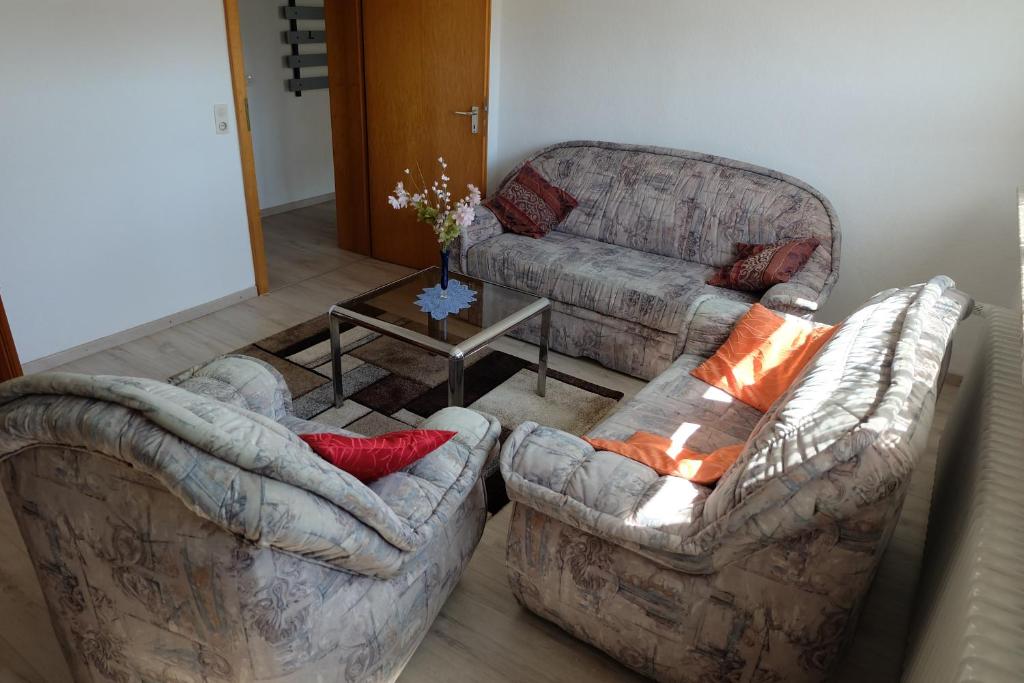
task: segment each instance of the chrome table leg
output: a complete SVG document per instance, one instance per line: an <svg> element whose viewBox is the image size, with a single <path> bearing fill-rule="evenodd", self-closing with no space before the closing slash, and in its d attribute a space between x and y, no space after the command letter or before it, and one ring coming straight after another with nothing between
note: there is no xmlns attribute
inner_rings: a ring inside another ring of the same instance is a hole
<svg viewBox="0 0 1024 683"><path fill-rule="evenodd" d="M332 372L334 403L334 407L340 407L344 401L343 395L341 350L340 343L340 319L334 315L329 314L330 328L330 341L332 361Z"/></svg>
<svg viewBox="0 0 1024 683"><path fill-rule="evenodd" d="M541 319L541 326L539 344L537 395L544 398L546 394L546 383L551 315L551 310L549 306L543 311Z"/></svg>
<svg viewBox="0 0 1024 683"><path fill-rule="evenodd" d="M464 401L464 382L465 358L461 355L450 355L449 360L448 397L448 405L451 406L463 407Z"/></svg>

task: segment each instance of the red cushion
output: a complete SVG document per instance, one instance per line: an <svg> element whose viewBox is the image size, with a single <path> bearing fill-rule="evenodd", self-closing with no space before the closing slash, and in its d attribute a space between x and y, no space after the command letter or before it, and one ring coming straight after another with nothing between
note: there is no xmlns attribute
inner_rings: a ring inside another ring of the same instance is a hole
<svg viewBox="0 0 1024 683"><path fill-rule="evenodd" d="M329 433L316 433L299 435L319 456L364 482L369 482L400 470L435 450L455 436L457 432L438 430L408 430L384 434L374 437L352 437Z"/></svg>
<svg viewBox="0 0 1024 683"><path fill-rule="evenodd" d="M493 212L501 224L510 231L536 238L544 237L555 226L564 220L577 204L577 200L565 190L551 184L528 162L523 165L515 176L505 184L495 196L482 203Z"/></svg>
<svg viewBox="0 0 1024 683"><path fill-rule="evenodd" d="M707 284L743 291L761 292L776 284L787 282L809 259L820 243L815 237L769 244L755 244L737 243L736 248L736 260L733 264L719 268L713 276L707 280Z"/></svg>

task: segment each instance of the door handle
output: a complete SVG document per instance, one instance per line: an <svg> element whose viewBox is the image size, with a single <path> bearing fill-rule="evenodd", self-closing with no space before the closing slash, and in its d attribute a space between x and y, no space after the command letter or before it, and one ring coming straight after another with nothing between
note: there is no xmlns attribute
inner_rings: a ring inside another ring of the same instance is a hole
<svg viewBox="0 0 1024 683"><path fill-rule="evenodd" d="M479 121L480 107L474 105L470 111L455 111L454 114L462 116L467 116L471 117L471 128L472 134L477 134L479 129Z"/></svg>

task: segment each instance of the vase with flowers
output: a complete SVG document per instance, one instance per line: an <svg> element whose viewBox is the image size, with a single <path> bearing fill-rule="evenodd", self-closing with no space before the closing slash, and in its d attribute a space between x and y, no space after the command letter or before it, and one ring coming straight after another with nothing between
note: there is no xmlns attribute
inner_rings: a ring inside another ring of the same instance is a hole
<svg viewBox="0 0 1024 683"><path fill-rule="evenodd" d="M396 210L410 209L414 211L417 220L431 227L440 246L441 266L441 296L446 298L449 280L449 257L451 245L460 234L462 229L469 226L474 219L476 207L481 203L481 191L471 183L467 185L468 195L454 202L448 186L447 163L442 157L438 157L440 176L428 187L420 172L418 182L409 169L404 171L412 187L412 191L400 180L396 185L393 194L388 197L389 204Z"/></svg>

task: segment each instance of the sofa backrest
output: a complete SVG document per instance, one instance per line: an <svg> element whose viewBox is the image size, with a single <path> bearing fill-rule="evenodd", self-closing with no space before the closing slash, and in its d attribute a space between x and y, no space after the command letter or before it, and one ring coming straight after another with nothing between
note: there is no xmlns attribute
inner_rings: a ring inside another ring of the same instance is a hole
<svg viewBox="0 0 1024 683"><path fill-rule="evenodd" d="M0 469L41 444L60 444L112 458L149 475L180 499L187 509L235 535L343 569L381 577L396 575L421 543L416 531L370 488L317 456L296 434L274 420L230 404L150 379L65 373L42 373L0 383Z"/></svg>
<svg viewBox="0 0 1024 683"><path fill-rule="evenodd" d="M707 154L666 148L574 140L547 147L527 160L546 178L571 193L580 203L556 230L651 253L714 266L732 263L736 242L763 243L812 236L818 238L830 271L838 271L839 224L831 204L818 191L803 182L776 171ZM512 177L517 167L503 182Z"/></svg>
<svg viewBox="0 0 1024 683"><path fill-rule="evenodd" d="M935 403L953 333L959 320L970 311L970 300L954 288L950 278L936 277L924 285L881 292L847 318L791 388L769 409L751 435L743 452L709 497L702 514L707 524L730 515L730 525L755 517L768 528L824 512L840 520L902 488L926 444Z"/></svg>

